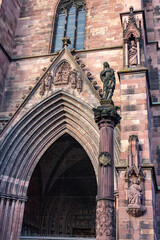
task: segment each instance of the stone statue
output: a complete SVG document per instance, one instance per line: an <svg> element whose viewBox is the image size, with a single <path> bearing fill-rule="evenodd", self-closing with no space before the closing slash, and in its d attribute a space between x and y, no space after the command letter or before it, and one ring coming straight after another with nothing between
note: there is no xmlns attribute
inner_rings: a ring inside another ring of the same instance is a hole
<svg viewBox="0 0 160 240"><path fill-rule="evenodd" d="M132 40L130 41L129 52L129 66L136 66L137 64L137 46L134 40Z"/></svg>
<svg viewBox="0 0 160 240"><path fill-rule="evenodd" d="M51 85L52 77L51 73L48 73L47 78L45 80L45 87L48 92L51 88Z"/></svg>
<svg viewBox="0 0 160 240"><path fill-rule="evenodd" d="M114 70L109 66L108 62L104 62L103 67L104 65L104 68L100 74L101 81L103 82L103 99L108 99L112 100L113 93L115 88L115 79Z"/></svg>
<svg viewBox="0 0 160 240"><path fill-rule="evenodd" d="M127 206L137 207L138 204L139 208L141 206L142 198L143 194L142 196L142 189L137 178L135 178L132 180L132 184L128 190L128 199L129 205Z"/></svg>

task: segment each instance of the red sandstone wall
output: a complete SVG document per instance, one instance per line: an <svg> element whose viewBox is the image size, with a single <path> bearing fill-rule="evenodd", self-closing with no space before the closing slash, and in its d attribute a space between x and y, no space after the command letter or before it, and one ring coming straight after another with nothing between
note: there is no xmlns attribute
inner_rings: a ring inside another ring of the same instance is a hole
<svg viewBox="0 0 160 240"><path fill-rule="evenodd" d="M3 0L1 5L0 14L1 19L0 24L0 30L1 34L0 37L0 42L7 52L11 53L13 45L13 39L19 16L21 5L21 0Z"/></svg>
<svg viewBox="0 0 160 240"><path fill-rule="evenodd" d="M3 95L5 84L5 80L7 72L9 65L9 57L7 53L11 54L13 46L13 39L20 11L21 4L21 0L1 0L0 3L0 51L0 109L3 99Z"/></svg>

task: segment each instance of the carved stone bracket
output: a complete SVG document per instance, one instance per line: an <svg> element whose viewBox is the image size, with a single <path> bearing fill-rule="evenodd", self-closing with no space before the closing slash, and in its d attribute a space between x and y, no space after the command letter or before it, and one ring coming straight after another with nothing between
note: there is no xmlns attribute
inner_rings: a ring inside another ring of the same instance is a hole
<svg viewBox="0 0 160 240"><path fill-rule="evenodd" d="M97 239L106 239L106 236L109 236L114 237L115 235L114 215L114 202L106 200L99 200L98 202L97 200L97 204L96 217L97 215L96 222L96 235Z"/></svg>

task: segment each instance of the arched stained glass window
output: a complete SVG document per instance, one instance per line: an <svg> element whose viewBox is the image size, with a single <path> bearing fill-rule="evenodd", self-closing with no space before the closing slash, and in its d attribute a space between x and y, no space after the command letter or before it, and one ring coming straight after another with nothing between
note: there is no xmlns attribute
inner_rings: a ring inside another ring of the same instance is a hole
<svg viewBox="0 0 160 240"><path fill-rule="evenodd" d="M85 16L86 18L85 4L84 0L62 0L58 6L55 21L54 32L53 37L52 48L51 52L55 52L58 50L62 49L62 38L66 36L70 37L71 43L68 48L74 48L77 50L79 50L84 48L84 44L85 24Z"/></svg>

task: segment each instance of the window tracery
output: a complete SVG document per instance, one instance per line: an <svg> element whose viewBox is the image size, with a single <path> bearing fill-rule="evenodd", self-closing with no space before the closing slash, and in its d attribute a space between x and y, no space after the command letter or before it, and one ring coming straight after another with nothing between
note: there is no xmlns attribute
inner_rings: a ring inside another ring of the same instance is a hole
<svg viewBox="0 0 160 240"><path fill-rule="evenodd" d="M85 7L85 1L83 0L62 0L59 5L57 9L55 21L53 39L51 52L55 52L58 50L62 49L63 44L62 43L62 38L66 36L70 37L71 43L68 48L74 48L77 50L83 49L84 47L84 43L85 23L85 18L86 14Z"/></svg>

